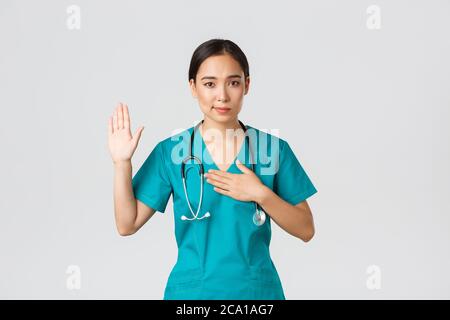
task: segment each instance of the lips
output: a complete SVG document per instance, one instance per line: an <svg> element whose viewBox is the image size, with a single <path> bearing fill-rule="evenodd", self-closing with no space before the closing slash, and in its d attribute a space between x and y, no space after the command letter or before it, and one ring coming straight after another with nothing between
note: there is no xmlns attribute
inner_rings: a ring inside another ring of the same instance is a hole
<svg viewBox="0 0 450 320"><path fill-rule="evenodd" d="M216 111L215 112L221 115L224 115L228 113L229 111L230 113L231 108L223 107L214 107L212 108Z"/></svg>

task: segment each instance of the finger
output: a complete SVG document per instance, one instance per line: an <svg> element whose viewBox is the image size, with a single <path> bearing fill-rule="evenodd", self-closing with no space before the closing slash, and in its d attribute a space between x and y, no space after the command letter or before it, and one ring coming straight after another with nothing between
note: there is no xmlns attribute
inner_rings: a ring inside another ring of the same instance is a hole
<svg viewBox="0 0 450 320"><path fill-rule="evenodd" d="M133 138L135 140L136 144L138 144L143 130L144 130L144 127L140 127L136 132Z"/></svg>
<svg viewBox="0 0 450 320"><path fill-rule="evenodd" d="M232 177L230 173L226 172L224 172L220 170L209 169L208 172L208 176L209 174L219 176L224 178L225 179L231 179Z"/></svg>
<svg viewBox="0 0 450 320"><path fill-rule="evenodd" d="M236 164L240 170L244 173L249 173L253 171L251 170L243 164L237 159L236 162Z"/></svg>
<svg viewBox="0 0 450 320"><path fill-rule="evenodd" d="M113 113L113 127L115 133L118 129L117 118L117 109L119 108L116 108Z"/></svg>
<svg viewBox="0 0 450 320"><path fill-rule="evenodd" d="M124 121L124 128L126 129L130 129L130 120L128 108L127 104L125 104L124 107L123 111Z"/></svg>
<svg viewBox="0 0 450 320"><path fill-rule="evenodd" d="M118 111L118 127L119 129L123 129L123 105L121 102L121 104Z"/></svg>
<svg viewBox="0 0 450 320"><path fill-rule="evenodd" d="M113 128L113 120L111 116L109 116L108 121L108 135L110 136L114 133Z"/></svg>
<svg viewBox="0 0 450 320"><path fill-rule="evenodd" d="M229 196L231 196L231 192L222 189L217 187L212 188L215 189L213 190L219 193L222 194Z"/></svg>
<svg viewBox="0 0 450 320"><path fill-rule="evenodd" d="M225 183L212 179L208 178L207 181L209 183L224 190L229 190L229 185Z"/></svg>
<svg viewBox="0 0 450 320"><path fill-rule="evenodd" d="M205 178L208 178L222 183L226 183L231 181L230 179L213 173L205 173Z"/></svg>

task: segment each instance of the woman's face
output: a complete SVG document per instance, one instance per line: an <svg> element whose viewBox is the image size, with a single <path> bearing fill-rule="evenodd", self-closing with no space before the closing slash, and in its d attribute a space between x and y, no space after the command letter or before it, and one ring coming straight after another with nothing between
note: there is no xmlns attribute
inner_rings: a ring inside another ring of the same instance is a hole
<svg viewBox="0 0 450 320"><path fill-rule="evenodd" d="M190 86L193 97L198 99L201 110L205 116L217 122L226 123L231 123L235 121L241 109L243 101L243 96L247 94L249 86L250 78L244 79L244 73L239 63L233 57L228 54L212 56L204 60L200 66L196 76L196 84L191 78ZM227 108L224 112L220 108Z"/></svg>

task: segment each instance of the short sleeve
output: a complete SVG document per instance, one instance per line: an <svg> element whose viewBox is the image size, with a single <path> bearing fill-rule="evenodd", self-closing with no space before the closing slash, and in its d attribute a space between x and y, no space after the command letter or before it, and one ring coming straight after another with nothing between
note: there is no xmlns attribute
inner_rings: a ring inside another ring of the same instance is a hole
<svg viewBox="0 0 450 320"><path fill-rule="evenodd" d="M305 200L317 192L315 187L308 176L297 158L287 142L283 140L280 140L280 154L278 170L274 178L274 192L284 200L290 204L295 205Z"/></svg>
<svg viewBox="0 0 450 320"><path fill-rule="evenodd" d="M169 199L172 192L172 188L165 168L163 148L160 141L151 152L131 181L135 198L139 200L148 206L160 212L164 213Z"/></svg>

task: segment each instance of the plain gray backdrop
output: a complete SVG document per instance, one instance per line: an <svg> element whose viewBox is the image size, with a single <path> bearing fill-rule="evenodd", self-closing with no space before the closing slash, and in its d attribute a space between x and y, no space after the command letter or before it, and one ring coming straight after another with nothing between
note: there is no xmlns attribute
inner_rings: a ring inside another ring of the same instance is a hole
<svg viewBox="0 0 450 320"><path fill-rule="evenodd" d="M450 1L237 1L25 1L1 0L0 5L0 127L1 149L0 299L161 299L169 273L177 258L171 198L165 214L158 213L132 237L121 237L116 231L113 208L113 167L107 144L107 121L119 100L129 105L133 134L140 125L146 126L133 159L133 176L156 144L178 129L189 128L203 117L189 90L187 75L191 54L199 44L212 38L232 39L244 50L250 63L251 86L239 117L243 122L260 129L279 129L281 138L287 140L319 192L307 200L315 217L316 235L306 244L272 223L271 255L280 275L287 299L413 299L450 298L450 204L450 128ZM68 28L71 4L80 7L80 29ZM68 286L71 265L78 268L79 289ZM379 29L370 27L372 5L379 9ZM376 269L377 288L368 285L374 275Z"/></svg>

